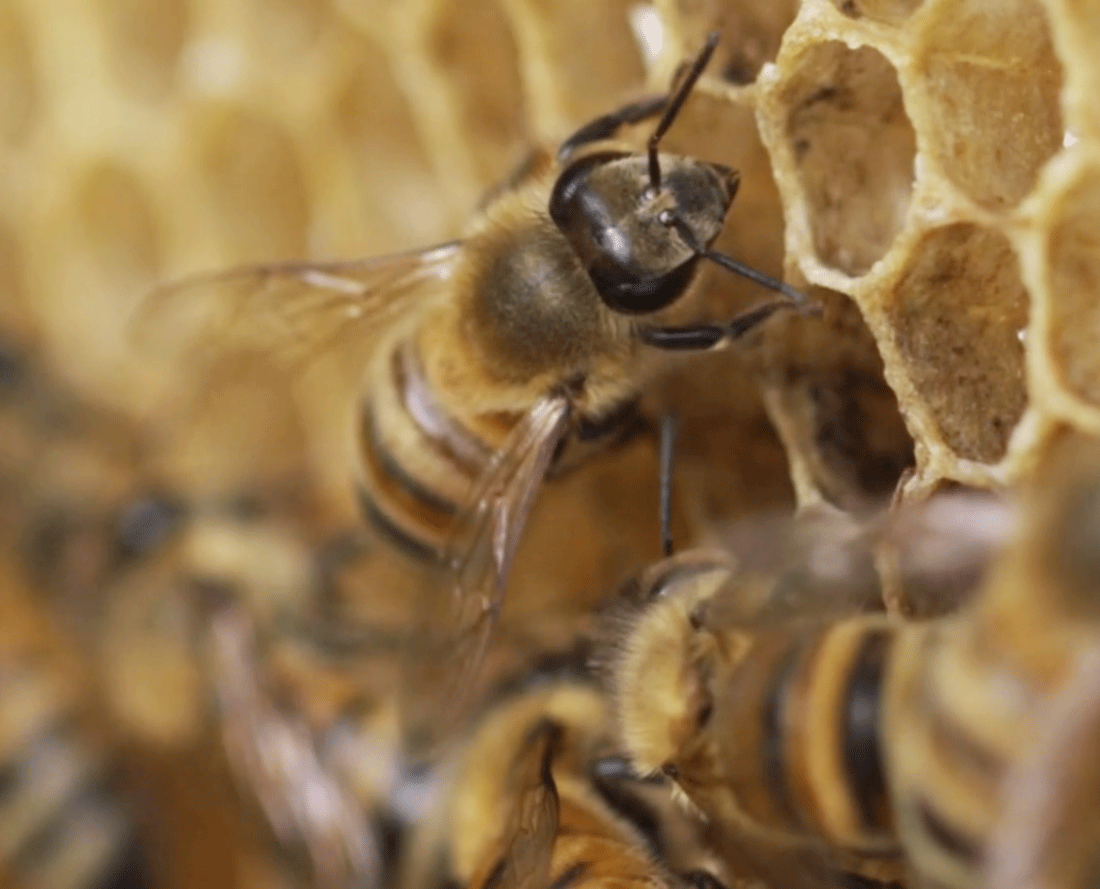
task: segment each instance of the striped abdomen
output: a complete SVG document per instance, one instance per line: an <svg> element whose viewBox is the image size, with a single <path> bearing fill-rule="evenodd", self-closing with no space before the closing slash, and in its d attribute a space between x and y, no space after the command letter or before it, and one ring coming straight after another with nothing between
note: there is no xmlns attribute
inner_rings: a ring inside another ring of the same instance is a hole
<svg viewBox="0 0 1100 889"><path fill-rule="evenodd" d="M897 849L886 786L880 730L882 676L897 629L886 619L869 617L803 630L757 633L750 651L736 664L715 708L716 732L731 791L741 811L759 826L784 834L821 837L834 846L861 852L882 853Z"/></svg>
<svg viewBox="0 0 1100 889"><path fill-rule="evenodd" d="M998 817L1005 775L1013 752L1030 733L1031 707L1004 707L1016 679L990 650L983 654L973 645L975 625L968 621L939 621L922 629L917 627L900 638L890 677L884 731L890 753L890 784L899 833L914 870L931 886L975 887L984 864L988 839Z"/></svg>
<svg viewBox="0 0 1100 889"><path fill-rule="evenodd" d="M18 884L51 889L125 889L145 885L148 881L127 813L112 791L108 768L79 732L73 707L39 658L29 656L0 659L0 875L6 875Z"/></svg>
<svg viewBox="0 0 1100 889"><path fill-rule="evenodd" d="M457 421L443 406L429 386L413 345L406 340L395 348L384 368L380 367L361 406L359 420L360 498L365 518L382 538L419 564L441 566L451 529L473 486L508 430L502 428L500 440L488 443Z"/></svg>
<svg viewBox="0 0 1100 889"><path fill-rule="evenodd" d="M554 889L595 889L600 886L637 887L641 889L653 889L660 886L677 887L683 884L659 864L640 835L636 835L632 825L625 823L585 794L574 794L567 783L561 790L559 827L551 864L550 885Z"/></svg>

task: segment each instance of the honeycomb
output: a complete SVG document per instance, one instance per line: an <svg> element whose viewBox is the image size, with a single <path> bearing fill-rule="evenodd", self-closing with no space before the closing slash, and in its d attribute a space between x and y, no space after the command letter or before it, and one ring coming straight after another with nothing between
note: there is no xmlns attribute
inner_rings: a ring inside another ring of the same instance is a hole
<svg viewBox="0 0 1100 889"><path fill-rule="evenodd" d="M853 511L892 494L915 499L946 483L994 489L1017 486L1066 427L1100 436L1100 116L1094 98L1100 85L1100 5L1066 0L679 0L586 2L523 0L230 0L0 0L0 325L32 333L60 373L156 429L175 430L171 392L188 370L132 349L129 318L152 284L193 271L260 260L355 257L421 246L454 237L482 195L537 143L555 139L631 97L665 90L678 65L717 29L719 53L667 138L667 147L737 167L743 183L718 248L802 288L823 303L821 318L778 317L734 348L678 364L647 397L653 408L675 407L683 429L676 474L678 540L700 539L723 521L765 506L827 502ZM540 610L567 586L587 602L605 594L607 580L655 554L656 454L646 444L548 490L521 554L520 609ZM711 270L684 311L720 320L763 298L750 284ZM313 436L314 462L334 492L346 490L346 474L330 457L332 438ZM547 529L569 529L566 566Z"/></svg>
<svg viewBox="0 0 1100 889"><path fill-rule="evenodd" d="M904 489L915 496L947 480L983 487L1011 485L1026 473L1057 426L1100 432L1100 364L1091 339L1098 324L1096 231L1100 170L1091 38L1100 26L1088 4L1018 0L992 5L976 0L785 2L540 3L522 0L466 4L288 0L273 4L70 0L56 13L24 0L8 0L0 10L0 204L0 284L7 307L23 302L68 374L147 413L161 401L166 373L128 349L128 313L153 283L183 272L259 259L354 256L420 245L451 237L482 194L534 142L553 139L632 94L659 90L711 29L722 33L719 56L669 139L670 146L734 164L745 178L722 248L829 296L829 324L777 323L759 345L699 373L764 380L762 400L738 390L729 399L758 443L700 437L686 444L685 488L699 465L733 447L760 454L773 427L793 466L793 488L773 477L760 497L822 498L845 504L891 487L913 447L915 462ZM692 397L691 372L669 387L690 418L728 407ZM706 308L717 313L749 297L744 288L727 280L707 289Z"/></svg>

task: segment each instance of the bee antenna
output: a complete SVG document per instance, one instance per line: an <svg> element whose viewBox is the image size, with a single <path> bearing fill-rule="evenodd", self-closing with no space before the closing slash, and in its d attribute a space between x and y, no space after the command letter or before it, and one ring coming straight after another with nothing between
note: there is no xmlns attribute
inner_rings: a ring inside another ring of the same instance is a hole
<svg viewBox="0 0 1100 889"><path fill-rule="evenodd" d="M700 244L688 226L681 220L670 213L667 222L674 228L687 245L695 254L760 285L765 288L781 294L791 300L800 312L806 314L820 314L820 304L811 300L804 294L781 281L751 267L745 265L730 257L707 248Z"/></svg>
<svg viewBox="0 0 1100 889"><path fill-rule="evenodd" d="M705 249L697 252L701 257L754 282L768 289L779 293L791 300L800 311L813 313L820 312L820 305L810 299L804 294L781 281L755 269L745 265L723 254Z"/></svg>
<svg viewBox="0 0 1100 889"><path fill-rule="evenodd" d="M701 51L691 65L679 86L673 94L662 116L648 142L648 164L651 189L659 190L661 182L661 174L658 156L658 147L661 139L673 123L687 98L709 61L718 43L719 37L718 32L712 32L708 37Z"/></svg>

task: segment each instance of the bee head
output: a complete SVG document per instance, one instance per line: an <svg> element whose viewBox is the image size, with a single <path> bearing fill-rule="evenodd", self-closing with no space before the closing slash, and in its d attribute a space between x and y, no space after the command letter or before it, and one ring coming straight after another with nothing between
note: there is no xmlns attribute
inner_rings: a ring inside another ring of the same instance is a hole
<svg viewBox="0 0 1100 889"><path fill-rule="evenodd" d="M644 314L664 308L681 296L692 279L702 249L708 248L720 233L739 184L738 173L727 168L688 157L659 155L660 179L655 187L646 155L602 151L580 158L564 170L553 188L549 211L587 270L602 300L615 311L630 314Z"/></svg>
<svg viewBox="0 0 1100 889"><path fill-rule="evenodd" d="M721 230L739 185L739 175L729 167L688 157L659 153L660 141L674 121L714 52L719 35L712 34L664 104L663 115L649 138L646 154L597 148L573 160L558 177L550 197L549 214L581 260L603 302L614 311L626 314L647 314L671 305L686 291L702 258L784 295L803 311L817 311L802 294L773 278L710 249ZM577 137L566 143L569 158Z"/></svg>

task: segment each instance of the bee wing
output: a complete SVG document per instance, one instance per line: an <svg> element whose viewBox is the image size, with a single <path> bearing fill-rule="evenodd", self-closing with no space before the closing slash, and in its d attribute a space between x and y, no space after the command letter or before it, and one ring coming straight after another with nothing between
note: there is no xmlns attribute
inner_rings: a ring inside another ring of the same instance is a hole
<svg viewBox="0 0 1100 889"><path fill-rule="evenodd" d="M189 354L251 352L273 355L295 366L327 352L349 350L360 363L370 353L366 345L391 323L419 309L452 275L461 252L461 242L450 242L429 249L355 261L312 263L280 263L250 266L187 278L158 287L139 307L133 326L140 342Z"/></svg>
<svg viewBox="0 0 1100 889"><path fill-rule="evenodd" d="M723 548L732 555L730 578L717 589L705 612L707 624L713 627L755 627L788 623L794 620L820 620L847 616L881 607L880 586L865 528L845 513L829 511L796 516L766 515L730 529L721 539Z"/></svg>
<svg viewBox="0 0 1100 889"><path fill-rule="evenodd" d="M535 728L518 754L512 766L509 798L515 801L505 827L502 852L498 858L487 863L487 872L471 880L471 886L481 889L491 886L497 889L545 889L549 882L553 851L559 824L559 798L552 772L553 759L563 731L556 723L544 721Z"/></svg>
<svg viewBox="0 0 1100 889"><path fill-rule="evenodd" d="M736 569L730 582L721 587L707 613L708 623L728 625L756 625L802 619L819 620L844 617L883 607L883 558L889 560L908 599L919 601L923 596L934 611L952 611L977 587L981 574L997 548L1008 540L1014 526L1014 512L1007 503L983 493L950 492L862 520L832 509L802 515L761 517L729 531L722 543L733 553Z"/></svg>
<svg viewBox="0 0 1100 889"><path fill-rule="evenodd" d="M276 709L257 674L254 634L251 621L239 607L223 600L212 608L209 651L212 681L217 699L221 733L229 763L246 791L255 799L277 839L289 848L303 849L319 888L338 889L351 885L367 887L377 886L381 876L381 843L352 796L321 763L311 733L301 721Z"/></svg>
<svg viewBox="0 0 1100 889"><path fill-rule="evenodd" d="M435 589L424 607L417 638L410 648L402 697L405 734L412 755L433 758L439 745L464 715L476 675L503 602L508 575L537 491L545 477L555 451L567 432L570 412L569 401L560 395L542 397L522 418L472 490L466 510L458 517L447 553L447 577L441 588L446 601L437 601Z"/></svg>

